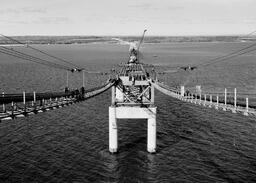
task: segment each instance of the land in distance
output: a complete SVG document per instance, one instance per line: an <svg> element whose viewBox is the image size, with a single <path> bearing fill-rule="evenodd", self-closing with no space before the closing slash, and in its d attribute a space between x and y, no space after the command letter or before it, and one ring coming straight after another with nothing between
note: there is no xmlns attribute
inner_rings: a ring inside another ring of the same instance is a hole
<svg viewBox="0 0 256 183"><path fill-rule="evenodd" d="M121 43L116 39L112 38L117 38L126 41L137 41L141 38L140 37L130 36L14 36L13 38L27 44L75 44L98 43L110 43L117 44ZM256 37L254 36L247 37L237 36L146 36L145 40L143 41L146 43L160 43L183 42L240 42L255 41ZM0 44L3 45L13 44L17 44L17 43L13 41L3 37L0 37Z"/></svg>

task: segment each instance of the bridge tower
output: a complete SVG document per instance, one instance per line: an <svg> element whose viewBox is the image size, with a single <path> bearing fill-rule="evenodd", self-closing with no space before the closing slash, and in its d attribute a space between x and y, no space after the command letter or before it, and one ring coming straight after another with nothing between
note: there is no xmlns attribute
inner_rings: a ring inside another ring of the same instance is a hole
<svg viewBox="0 0 256 183"><path fill-rule="evenodd" d="M154 105L154 87L150 84L150 80L148 72L144 69L143 64L137 63L129 63L124 65L118 76L118 80L116 85L112 86L112 98L111 105L109 108L109 152L113 153L117 152L118 148L118 128L117 119L147 119L147 151L153 154L156 150L156 108Z"/></svg>

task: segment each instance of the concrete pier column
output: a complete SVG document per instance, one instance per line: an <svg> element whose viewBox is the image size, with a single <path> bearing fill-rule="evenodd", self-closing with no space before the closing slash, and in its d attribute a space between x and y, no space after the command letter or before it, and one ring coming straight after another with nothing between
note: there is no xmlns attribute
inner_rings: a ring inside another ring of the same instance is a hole
<svg viewBox="0 0 256 183"><path fill-rule="evenodd" d="M155 116L151 118L148 118L148 123L147 138L147 150L149 153L153 153L156 152L156 118Z"/></svg>
<svg viewBox="0 0 256 183"><path fill-rule="evenodd" d="M183 86L181 86L181 96L184 96L185 92L185 87Z"/></svg>
<svg viewBox="0 0 256 183"><path fill-rule="evenodd" d="M117 152L118 144L118 137L117 124L116 111L116 107L111 107L113 106L109 107L109 150L112 154L113 153Z"/></svg>
<svg viewBox="0 0 256 183"><path fill-rule="evenodd" d="M206 94L204 94L204 104L202 105L206 106Z"/></svg>

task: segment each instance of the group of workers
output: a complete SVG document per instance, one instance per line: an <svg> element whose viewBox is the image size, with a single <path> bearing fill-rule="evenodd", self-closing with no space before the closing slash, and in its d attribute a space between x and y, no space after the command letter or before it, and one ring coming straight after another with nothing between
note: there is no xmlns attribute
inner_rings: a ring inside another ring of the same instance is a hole
<svg viewBox="0 0 256 183"><path fill-rule="evenodd" d="M85 88L83 87L80 88L80 91L77 87L75 90L69 90L71 89L67 87L66 86L64 90L65 94L71 94L72 97L76 97L78 99L83 99L84 97L85 92Z"/></svg>

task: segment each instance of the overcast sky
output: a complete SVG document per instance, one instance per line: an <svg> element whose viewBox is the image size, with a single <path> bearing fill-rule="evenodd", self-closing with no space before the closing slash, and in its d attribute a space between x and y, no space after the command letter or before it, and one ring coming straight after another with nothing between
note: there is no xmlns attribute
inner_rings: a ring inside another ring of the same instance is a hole
<svg viewBox="0 0 256 183"><path fill-rule="evenodd" d="M209 35L246 34L256 30L256 0L0 0L0 33L8 35L140 35L145 28L148 29L148 35Z"/></svg>

